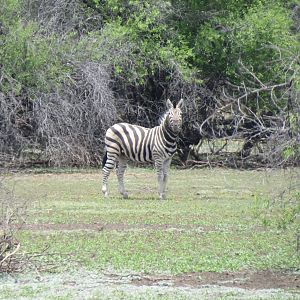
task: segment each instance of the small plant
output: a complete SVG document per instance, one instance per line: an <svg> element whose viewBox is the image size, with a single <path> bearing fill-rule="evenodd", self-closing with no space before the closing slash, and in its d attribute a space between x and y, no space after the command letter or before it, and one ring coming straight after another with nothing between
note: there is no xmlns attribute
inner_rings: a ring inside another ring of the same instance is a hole
<svg viewBox="0 0 300 300"><path fill-rule="evenodd" d="M274 226L278 229L287 229L290 225L295 224L295 222L300 216L300 192L293 192L284 197L285 192L281 194L280 197L272 199L259 196L256 197L252 208L252 211L255 218L259 219L263 226L267 227L268 226L274 227Z"/></svg>

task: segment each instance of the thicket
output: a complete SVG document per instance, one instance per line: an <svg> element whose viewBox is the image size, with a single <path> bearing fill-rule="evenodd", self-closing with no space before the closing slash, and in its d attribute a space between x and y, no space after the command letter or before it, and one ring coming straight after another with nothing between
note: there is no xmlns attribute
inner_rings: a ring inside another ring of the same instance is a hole
<svg viewBox="0 0 300 300"><path fill-rule="evenodd" d="M300 3L296 0L283 1L277 0L260 1L232 0L205 1L179 0L170 1L132 0L0 0L0 165L25 162L53 165L98 165L103 149L103 137L108 126L119 120L147 126L155 126L164 109L165 99L170 98L175 102L182 97L186 99L184 127L179 143L181 161L186 159L191 147L204 140L225 139L238 139L244 141L241 149L234 157L243 161L251 156L252 149L258 144L262 154L254 159L267 164L299 163L300 150L299 113L299 49ZM194 158L201 159L195 152Z"/></svg>

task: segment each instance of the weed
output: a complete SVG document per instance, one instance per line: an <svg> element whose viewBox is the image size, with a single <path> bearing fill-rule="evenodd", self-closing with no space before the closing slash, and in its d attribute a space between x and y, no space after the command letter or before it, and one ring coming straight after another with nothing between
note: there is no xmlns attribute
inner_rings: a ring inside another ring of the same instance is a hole
<svg viewBox="0 0 300 300"><path fill-rule="evenodd" d="M296 222L300 217L300 192L292 192L287 195L281 194L280 197L275 198L271 199L267 197L256 196L252 206L252 210L253 216L259 220L264 227L274 227L280 230L286 230L290 226L294 224L297 226L296 230L300 231L300 222Z"/></svg>

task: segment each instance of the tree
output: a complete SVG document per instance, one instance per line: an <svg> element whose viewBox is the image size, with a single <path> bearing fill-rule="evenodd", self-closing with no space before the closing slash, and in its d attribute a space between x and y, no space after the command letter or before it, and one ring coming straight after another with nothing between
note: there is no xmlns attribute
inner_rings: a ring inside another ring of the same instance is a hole
<svg viewBox="0 0 300 300"><path fill-rule="evenodd" d="M22 153L38 148L49 164L82 165L99 163L105 129L114 122L120 120L145 126L155 126L163 111L166 98L177 99L186 98L186 106L183 132L179 142L182 160L186 159L191 145L198 143L200 139L229 138L242 138L245 142L240 155L244 158L250 154L253 146L260 141L273 141L278 133L288 144L282 147L277 156L283 158L290 153L297 155L296 139L299 116L299 72L298 6L291 1L274 0L270 1L222 0L206 1L122 0L57 0L53 1L1 0L0 11L2 17L0 29L0 152L11 157L21 157Z"/></svg>

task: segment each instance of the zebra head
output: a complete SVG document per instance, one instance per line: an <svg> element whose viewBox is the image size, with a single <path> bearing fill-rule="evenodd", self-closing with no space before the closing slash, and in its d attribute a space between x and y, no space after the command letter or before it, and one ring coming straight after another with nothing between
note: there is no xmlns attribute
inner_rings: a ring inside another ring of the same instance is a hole
<svg viewBox="0 0 300 300"><path fill-rule="evenodd" d="M183 105L183 99L181 99L178 103L175 108L171 101L168 99L166 104L168 109L168 110L166 114L166 126L168 126L171 130L173 132L176 134L177 134L181 131L182 125L182 113L181 109Z"/></svg>

